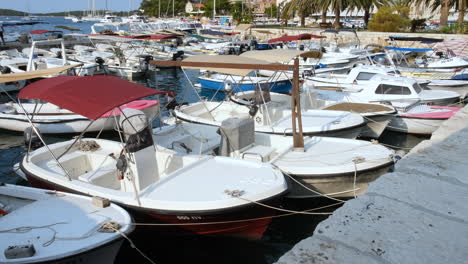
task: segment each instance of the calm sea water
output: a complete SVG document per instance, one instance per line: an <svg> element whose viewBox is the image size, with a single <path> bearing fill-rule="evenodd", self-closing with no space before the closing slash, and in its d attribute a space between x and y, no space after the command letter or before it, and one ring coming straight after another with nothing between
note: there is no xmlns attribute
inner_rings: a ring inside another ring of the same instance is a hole
<svg viewBox="0 0 468 264"><path fill-rule="evenodd" d="M181 237L159 237L155 234L151 236L139 237L133 237L137 246L157 263L237 263L254 264L272 263L301 240L310 236L319 222L324 220L326 216L294 215L275 219L263 237L260 241L249 241L240 239L228 238ZM199 91L192 88L189 82L181 70L164 69L146 79L137 81L138 83L163 90L175 90L178 102L195 102L199 100L197 93L204 97L211 98L213 93L205 91ZM0 181L27 185L13 172L13 165L21 159L25 151L22 134L0 130ZM387 131L379 141L405 149L412 147L425 138ZM62 18L45 18L46 24L18 27L18 30L27 31L38 29L54 29L55 24L81 28L83 33L89 33L90 23L73 23ZM299 211L335 203L325 199L310 199L308 200L286 200L284 206L286 208ZM149 263L126 243L125 243L120 252L116 263ZM69 139L73 136L46 137L47 142L56 142ZM196 82L197 72L188 70L188 77L192 82ZM112 138L116 136L111 133L106 133L105 137ZM0 101L7 101L8 97L2 96ZM159 126L159 120L155 120L153 126ZM163 115L167 116L168 112L163 109ZM328 210L332 211L337 208L336 206ZM167 103L162 100L161 105Z"/></svg>

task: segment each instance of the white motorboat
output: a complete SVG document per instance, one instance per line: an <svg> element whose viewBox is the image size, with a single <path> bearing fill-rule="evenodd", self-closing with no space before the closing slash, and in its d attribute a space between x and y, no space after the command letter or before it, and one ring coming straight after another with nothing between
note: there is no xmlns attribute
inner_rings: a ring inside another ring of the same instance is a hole
<svg viewBox="0 0 468 264"><path fill-rule="evenodd" d="M367 126L360 132L360 137L369 138L379 138L387 126L390 121L397 112L393 106L375 103L364 103L344 102L326 101L318 99L316 94L306 90L301 93L300 97L301 103L301 107L304 111L316 109L323 110L348 111L362 115L367 122ZM251 105L257 103L263 104L267 101L271 101L280 107L286 109L291 109L291 100L290 95L270 92L267 94L260 95L254 91L247 91L234 94L229 99L234 102L245 105ZM257 97L261 100L256 100Z"/></svg>
<svg viewBox="0 0 468 264"><path fill-rule="evenodd" d="M233 117L244 118L251 118L255 120L255 131L265 133L281 135L292 135L292 117L290 109L281 107L273 102L269 102L256 106L247 106L228 101L214 102L201 101L196 103L181 106L172 111L176 118L186 122L205 124L215 126L220 126L223 120ZM367 123L361 115L349 112L341 111L313 110L302 111L302 118L303 132L305 136L328 136L350 138L356 138Z"/></svg>
<svg viewBox="0 0 468 264"><path fill-rule="evenodd" d="M6 264L61 263L88 263L92 264L105 263L109 264L113 263L122 244L124 239L122 235L129 235L134 229L130 215L119 206L97 197L92 198L78 195L0 183L0 251L0 262Z"/></svg>
<svg viewBox="0 0 468 264"><path fill-rule="evenodd" d="M385 102L410 101L443 106L449 105L460 101L460 95L454 91L431 90L425 90L413 79L394 76L377 74L364 84L355 83L349 84L318 83L308 80L305 82L305 86L317 93L320 99L335 101L364 102Z"/></svg>
<svg viewBox="0 0 468 264"><path fill-rule="evenodd" d="M42 102L16 103L12 102L0 104L0 128L12 131L23 132L32 124L44 134L55 134L78 133L85 131L91 131L112 130L115 126L115 120L119 120L121 113L121 109L131 108L141 110L145 113L150 120L153 120L159 112L159 102L155 100L135 100L109 112L105 113L95 120L90 119L62 108L51 103ZM66 76L63 76L52 79L46 79L32 83L24 89L44 89L44 87L59 87L68 86L63 91L68 90L70 95L73 89L78 89L82 86L86 86L90 89L100 89L104 82L108 85L126 85L130 87L140 87L139 85L111 76L93 76L88 77Z"/></svg>
<svg viewBox="0 0 468 264"><path fill-rule="evenodd" d="M458 107L438 106L432 106L416 103L396 103L395 105L398 110L398 114L393 117L387 128L389 130L406 133L424 135L431 135L436 130L447 120L457 113L462 108Z"/></svg>
<svg viewBox="0 0 468 264"><path fill-rule="evenodd" d="M99 139L83 138L52 144L28 153L21 163L21 169L33 185L66 190L106 198L130 210L136 221L140 223L166 223L170 226L147 226L149 230L161 232L167 231L170 235L185 234L242 236L258 239L266 229L275 211L270 206L278 205L282 197L288 190L288 186L281 172L269 165L250 161L234 160L225 157L191 156L184 156L155 148L151 132L151 125L144 114L138 110L123 109L123 119L119 120L119 130L123 133L121 142ZM158 93L152 89L140 86L118 85L107 84L96 90L77 86L75 94L56 98L50 96L60 88L46 87L44 93L30 89L23 89L18 98L37 97L42 100L49 100L53 103L93 119L136 98Z"/></svg>
<svg viewBox="0 0 468 264"><path fill-rule="evenodd" d="M468 81L445 79L433 79L437 75L432 72L432 79L423 78L430 76L421 71L419 75L418 72L401 72L400 70L374 65L361 65L351 69L347 74L341 74L333 72L319 73L317 71L315 76L307 76L306 79L312 81L317 86L321 86L322 83L340 85L366 84L377 74L397 76L405 75L405 77L413 78L423 87L427 87L434 90L444 90L458 92L462 98L466 97L468 90ZM447 78L448 73L439 73L440 78Z"/></svg>
<svg viewBox="0 0 468 264"><path fill-rule="evenodd" d="M338 197L352 197L365 193L367 185L389 169L393 164L393 152L385 147L366 141L324 137L305 138L304 151L294 151L292 139L285 136L260 133L254 133L254 121L250 119L231 118L223 121L220 128L206 125L186 123L178 123L153 129L153 135L158 149L162 148L183 155L214 155L225 156L233 158L274 164L286 174L296 180L291 182L292 188L287 197L302 198L317 197L323 195Z"/></svg>

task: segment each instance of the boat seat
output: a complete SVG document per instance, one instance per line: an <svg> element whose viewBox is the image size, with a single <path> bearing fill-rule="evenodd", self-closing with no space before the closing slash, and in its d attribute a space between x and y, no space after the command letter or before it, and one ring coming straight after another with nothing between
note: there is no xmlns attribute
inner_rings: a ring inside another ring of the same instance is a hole
<svg viewBox="0 0 468 264"><path fill-rule="evenodd" d="M267 162L272 159L275 149L268 146L260 145L256 145L242 152L242 159L247 160L251 160L263 162Z"/></svg>
<svg viewBox="0 0 468 264"><path fill-rule="evenodd" d="M86 173L79 176L78 180L85 182L94 184L100 186L117 190L121 188L117 178L117 171L115 163L111 163L100 167L95 170Z"/></svg>

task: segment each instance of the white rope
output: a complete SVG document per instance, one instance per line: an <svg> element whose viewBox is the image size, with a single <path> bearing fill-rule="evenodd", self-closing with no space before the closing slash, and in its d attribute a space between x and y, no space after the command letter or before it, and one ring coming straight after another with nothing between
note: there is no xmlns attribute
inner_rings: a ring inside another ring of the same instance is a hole
<svg viewBox="0 0 468 264"><path fill-rule="evenodd" d="M157 263L152 260L138 248L130 238L124 233L120 231L121 230L116 228L108 222L104 222L106 223L103 223L102 227L108 229L113 230L118 233L129 242L130 246L135 249L138 253L151 263L154 264L156 264Z"/></svg>
<svg viewBox="0 0 468 264"><path fill-rule="evenodd" d="M345 201L340 199L329 196L331 194L324 194L314 190L301 183L301 182L297 180L292 176L288 173L282 170L276 166L277 165L271 164L274 166L281 171L281 172L292 180L299 185L307 190L320 196L322 196L329 199L337 201L342 202L344 203Z"/></svg>
<svg viewBox="0 0 468 264"><path fill-rule="evenodd" d="M300 212L296 211L291 211L293 212L282 214L269 216L253 218L237 220L225 221L206 222L190 223L131 223L126 225L141 226L187 226L204 225L227 224L233 223L237 223L253 221L268 219L274 218L278 218L293 215L300 214ZM344 203L344 200L343 202L339 202L332 204L319 207L305 210L301 212L307 212L319 210L332 207ZM327 214L331 214L333 213L329 213Z"/></svg>

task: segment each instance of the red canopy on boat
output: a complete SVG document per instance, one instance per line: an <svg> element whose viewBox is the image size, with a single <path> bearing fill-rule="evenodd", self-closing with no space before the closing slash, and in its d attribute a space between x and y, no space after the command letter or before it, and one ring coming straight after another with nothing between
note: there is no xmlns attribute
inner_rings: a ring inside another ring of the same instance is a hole
<svg viewBox="0 0 468 264"><path fill-rule="evenodd" d="M268 43L282 42L291 41L302 40L306 40L314 38L325 38L325 36L322 36L305 33L305 34L285 36L268 40Z"/></svg>
<svg viewBox="0 0 468 264"><path fill-rule="evenodd" d="M41 80L33 83L21 89L18 98L23 99L40 99L54 104L58 106L91 119L95 120L99 118L107 112L115 108L140 98L157 94L168 94L168 92L156 90L139 85L114 76L102 75L97 76L86 76L82 77L76 76L60 76Z"/></svg>
<svg viewBox="0 0 468 264"><path fill-rule="evenodd" d="M62 31L58 31L42 30L33 30L29 32L31 33L29 34L37 34L52 33L62 33Z"/></svg>

